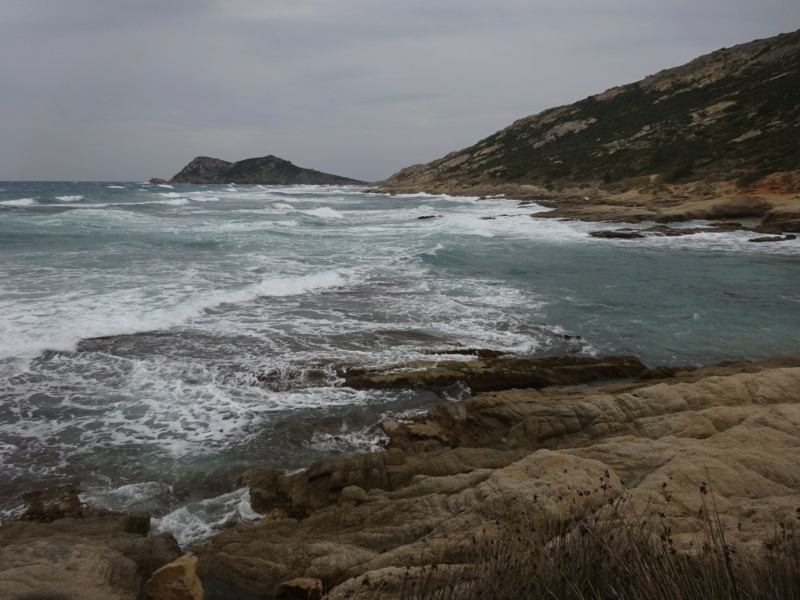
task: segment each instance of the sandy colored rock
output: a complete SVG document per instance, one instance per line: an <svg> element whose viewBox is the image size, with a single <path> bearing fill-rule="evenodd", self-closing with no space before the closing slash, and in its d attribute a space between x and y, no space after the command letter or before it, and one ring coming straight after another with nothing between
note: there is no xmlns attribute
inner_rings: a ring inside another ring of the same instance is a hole
<svg viewBox="0 0 800 600"><path fill-rule="evenodd" d="M588 389L509 390L482 394L461 402L446 402L421 417L387 426L393 447L383 452L320 462L305 472L289 476L269 466L248 475L261 500L286 501L297 516L234 527L197 548L200 571L252 593L268 595L282 582L302 577L320 580L331 598L393 598L412 579L434 568L453 573L476 559L475 547L501 539L509 527L568 526L574 516L593 511L602 516L614 506L615 515L654 517L671 528L677 547L689 548L708 526L705 517L712 508L729 531L731 543L747 545L759 552L770 532L795 523L800 505L800 357L782 357L758 363L729 363L703 368L654 369L641 381L626 381Z"/></svg>
<svg viewBox="0 0 800 600"><path fill-rule="evenodd" d="M147 582L144 589L147 600L203 600L205 596L203 587L196 573L196 566L198 559L194 556L185 555L172 562L158 569Z"/></svg>
<svg viewBox="0 0 800 600"><path fill-rule="evenodd" d="M62 491L55 493L41 493L32 498L34 504L46 498L55 499L50 509L45 501L26 513L26 520L10 521L0 526L0 597L5 599L48 598L63 600L136 600L143 581L157 569L180 555L178 546L171 534L145 538L143 531L149 530L149 515L142 513L127 515L96 510L70 502L56 501ZM42 521L31 520L35 515L41 517ZM77 516L65 516L62 510Z"/></svg>

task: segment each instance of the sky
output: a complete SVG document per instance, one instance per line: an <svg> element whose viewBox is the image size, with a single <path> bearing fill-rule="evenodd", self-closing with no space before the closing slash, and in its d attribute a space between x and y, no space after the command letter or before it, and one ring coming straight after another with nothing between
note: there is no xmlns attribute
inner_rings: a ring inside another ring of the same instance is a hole
<svg viewBox="0 0 800 600"><path fill-rule="evenodd" d="M170 178L195 156L211 156L231 161L274 154L299 166L369 181L383 179L411 164L424 163L470 145L519 119L644 77L715 50L800 29L800 4L793 0L346 0L0 0L0 180L61 180L140 181L155 177Z"/></svg>

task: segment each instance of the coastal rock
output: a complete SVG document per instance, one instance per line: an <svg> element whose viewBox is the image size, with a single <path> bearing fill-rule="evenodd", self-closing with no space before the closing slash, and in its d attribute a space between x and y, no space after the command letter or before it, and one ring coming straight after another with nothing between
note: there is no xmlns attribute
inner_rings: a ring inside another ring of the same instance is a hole
<svg viewBox="0 0 800 600"><path fill-rule="evenodd" d="M357 180L299 167L284 159L271 155L263 157L247 159L233 163L216 158L206 157L198 157L194 159L172 178L169 183L218 184L236 183L243 184L287 185L303 184L318 185L347 185L364 183Z"/></svg>
<svg viewBox="0 0 800 600"><path fill-rule="evenodd" d="M586 383L606 379L618 379L636 377L647 368L637 358L626 356L618 356L597 358L569 356L560 356L536 358L522 358L486 355L480 359L466 362L453 360L437 361L418 361L369 369L365 368L350 369L343 372L344 385L357 389L384 389L409 387L444 388L463 381L474 392L478 392L516 388L538 388L554 385L568 385Z"/></svg>
<svg viewBox="0 0 800 600"><path fill-rule="evenodd" d="M196 572L197 557L186 555L156 570L145 585L144 589L147 600L204 600L205 594L201 583Z"/></svg>
<svg viewBox="0 0 800 600"><path fill-rule="evenodd" d="M599 238L616 239L640 239L646 237L644 234L637 231L609 230L603 230L601 231L593 231L589 233L590 236Z"/></svg>
<svg viewBox="0 0 800 600"><path fill-rule="evenodd" d="M788 208L783 208L769 211L762 220L760 230L766 233L800 233L800 210Z"/></svg>
<svg viewBox="0 0 800 600"><path fill-rule="evenodd" d="M765 242L775 242L788 241L797 239L796 235L789 235L783 236L777 235L779 236L764 236L747 240L750 242L764 243Z"/></svg>
<svg viewBox="0 0 800 600"><path fill-rule="evenodd" d="M515 514L525 513L543 518L553 517L560 510L559 503L575 489L595 489L605 477L605 467L596 461L562 455L544 450L513 462L501 469L481 468L444 476L417 475L405 486L393 492L377 488L369 491L352 487L344 488L341 503L317 510L301 521L288 520L263 523L258 526L242 526L214 537L210 543L197 548L201 570L253 593L268 595L282 582L299 576L319 579L327 589L360 575L398 565L419 564L420 559L455 562L467 560L474 540L485 537L484 526ZM605 490L575 497L583 506L599 506L622 492L622 485L610 481Z"/></svg>
<svg viewBox="0 0 800 600"><path fill-rule="evenodd" d="M148 513L123 514L91 509L71 500L78 491L64 487L31 495L32 503L23 520L9 521L0 526L0 597L12 599L35 598L56 598L63 600L136 600L143 581L157 569L180 555L180 549L171 534L145 538L150 519ZM68 500L49 505L44 498L59 498Z"/></svg>
<svg viewBox="0 0 800 600"><path fill-rule="evenodd" d="M474 549L502 537L508 527L551 527L568 532L574 517L612 505L630 515L652 514L670 527L678 547L689 547L705 526L703 507L712 497L719 521L731 529L727 541L762 548L766 533L778 523L794 523L800 481L800 357L785 357L759 363L728 363L702 368L656 369L645 374L650 379L619 382L588 389L515 389L481 394L465 401L444 403L420 417L385 425L392 446L384 452L319 462L304 472L287 476L275 468L255 469L249 476L252 498L260 498L259 512L272 510L271 502L286 503L297 516L235 527L196 547L200 571L253 593L271 594L279 583L301 577L319 579L331 598L391 598L423 568L455 569L478 559Z"/></svg>
<svg viewBox="0 0 800 600"><path fill-rule="evenodd" d="M722 203L714 204L710 209L711 214L701 218L759 218L767 214L774 206L763 197L746 195L731 198Z"/></svg>
<svg viewBox="0 0 800 600"><path fill-rule="evenodd" d="M285 598L288 600L321 600L324 595L323 583L319 579L309 578L299 578L283 582L279 584L276 590L276 597L281 598Z"/></svg>

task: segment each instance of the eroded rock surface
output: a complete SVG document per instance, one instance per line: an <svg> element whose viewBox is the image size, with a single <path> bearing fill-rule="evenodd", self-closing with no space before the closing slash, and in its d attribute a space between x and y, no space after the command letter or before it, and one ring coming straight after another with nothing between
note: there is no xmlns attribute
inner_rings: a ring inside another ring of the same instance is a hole
<svg viewBox="0 0 800 600"><path fill-rule="evenodd" d="M441 361L419 361L369 369L361 368L350 369L342 373L344 385L358 389L378 389L412 387L447 387L463 381L473 392L480 392L518 388L538 388L555 385L572 385L604 380L636 377L648 368L633 356L614 356L598 358L570 356L558 356L535 358L521 358L501 356L492 356L485 352L482 356L470 361L445 360Z"/></svg>
<svg viewBox="0 0 800 600"><path fill-rule="evenodd" d="M289 475L269 466L248 473L254 507L270 516L255 525L243 524L196 546L200 571L253 593L272 595L281 583L302 577L320 580L331 598L391 598L408 577L426 565L445 571L475 560L474 546L495 535L500 524L532 525L563 521L585 510L596 510L622 500L632 515L655 511L674 534L677 544L690 544L704 527L703 510L713 501L722 523L731 528L730 541L759 548L778 523L794 523L800 508L800 357L785 357L759 363L730 363L704 368L649 370L642 379L586 389L514 389L481 394L461 402L445 402L422 417L383 425L392 440L387 451L320 462L300 474Z"/></svg>
<svg viewBox="0 0 800 600"><path fill-rule="evenodd" d="M77 497L78 490L70 486L29 494L31 505L22 520L8 522L0 527L0 598L11 600L46 598L62 600L136 600L143 582L157 569L181 555L180 550L172 535L148 536L150 517L147 513L123 514L97 510L81 505Z"/></svg>

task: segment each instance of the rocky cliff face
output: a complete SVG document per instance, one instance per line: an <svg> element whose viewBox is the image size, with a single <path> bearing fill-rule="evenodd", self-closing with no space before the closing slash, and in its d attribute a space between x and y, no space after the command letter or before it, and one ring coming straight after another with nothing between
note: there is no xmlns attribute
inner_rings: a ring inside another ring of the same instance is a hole
<svg viewBox="0 0 800 600"><path fill-rule="evenodd" d="M613 88L571 105L554 108L520 120L468 148L449 154L428 164L411 166L398 172L385 182L391 185L429 186L447 182L473 185L483 183L524 182L545 184L558 181L613 182L638 176L660 174L667 183L699 177L718 179L753 178L773 172L796 170L800 164L800 96L800 31L716 51L679 67L654 74L636 83Z"/></svg>
<svg viewBox="0 0 800 600"><path fill-rule="evenodd" d="M172 183L216 184L221 183L284 185L300 184L323 185L329 184L338 185L358 184L363 182L348 178L299 167L284 159L270 155L265 157L245 159L234 163L211 157L198 157L193 160L169 181Z"/></svg>

